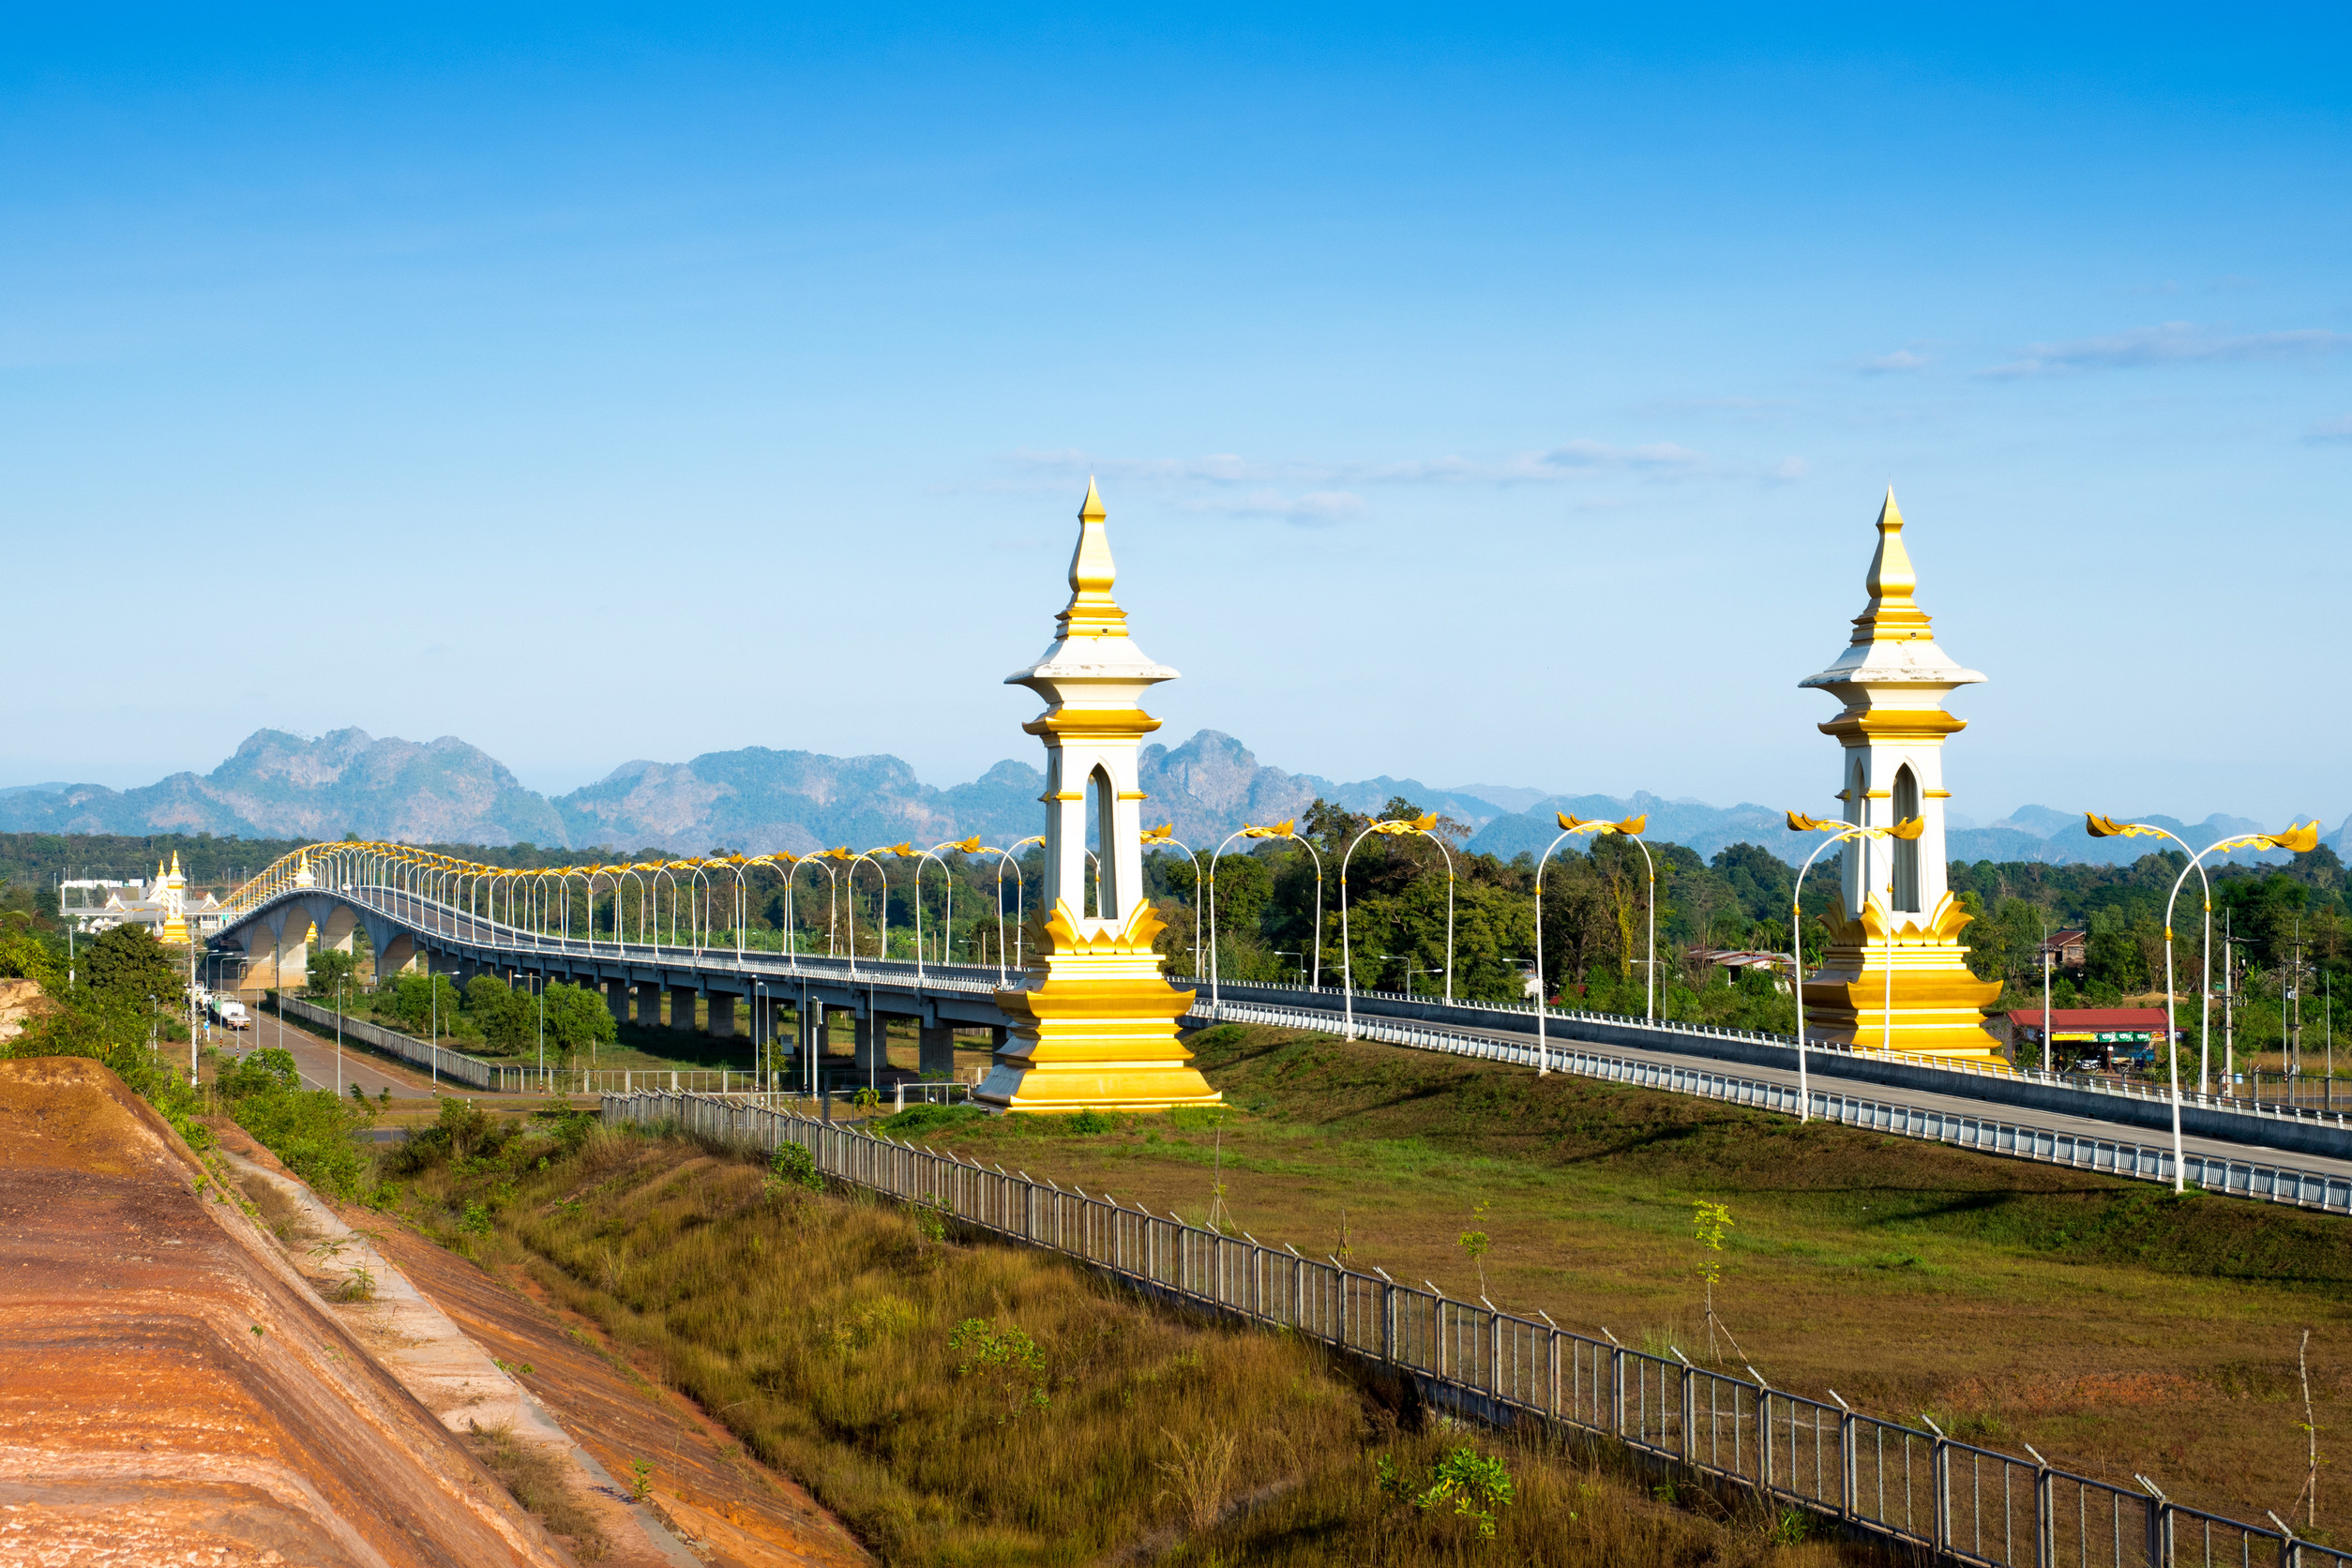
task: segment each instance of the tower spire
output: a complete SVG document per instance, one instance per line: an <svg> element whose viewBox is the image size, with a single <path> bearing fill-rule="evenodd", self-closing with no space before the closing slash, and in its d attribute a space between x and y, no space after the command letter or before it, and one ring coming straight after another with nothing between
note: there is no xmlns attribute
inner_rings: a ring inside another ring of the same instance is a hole
<svg viewBox="0 0 2352 1568"><path fill-rule="evenodd" d="M1890 485L1876 524L1880 538L1864 582L1871 600L1862 614L1855 619L1854 643L1923 641L1932 637L1930 618L1913 600L1917 576L1902 536L1905 522Z"/></svg>
<svg viewBox="0 0 2352 1568"><path fill-rule="evenodd" d="M1107 534L1107 515L1092 475L1079 515L1080 530L1068 575L1073 598L1057 618L1063 636L1123 637L1126 635L1125 615L1111 595L1116 570Z"/></svg>

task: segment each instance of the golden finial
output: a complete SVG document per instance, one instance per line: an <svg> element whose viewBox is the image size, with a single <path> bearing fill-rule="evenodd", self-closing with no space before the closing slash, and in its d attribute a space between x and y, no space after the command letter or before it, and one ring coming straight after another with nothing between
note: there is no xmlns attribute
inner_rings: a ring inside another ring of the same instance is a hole
<svg viewBox="0 0 2352 1568"><path fill-rule="evenodd" d="M1902 537L1905 522L1890 485L1876 524L1880 538L1864 582L1871 600L1862 615L1855 619L1855 642L1921 641L1932 636L1929 617L1913 601L1917 575Z"/></svg>
<svg viewBox="0 0 2352 1568"><path fill-rule="evenodd" d="M1107 537L1107 515L1092 475L1079 515L1080 532L1068 574L1073 597L1058 618L1064 640L1074 636L1126 636L1123 612L1110 595L1116 569Z"/></svg>

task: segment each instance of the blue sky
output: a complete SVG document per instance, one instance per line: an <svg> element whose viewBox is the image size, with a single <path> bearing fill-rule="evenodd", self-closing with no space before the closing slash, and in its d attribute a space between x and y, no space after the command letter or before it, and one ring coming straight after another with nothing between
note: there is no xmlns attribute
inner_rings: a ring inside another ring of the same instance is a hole
<svg viewBox="0 0 2352 1568"><path fill-rule="evenodd" d="M2352 322L2344 21L2327 12L1680 12L1669 28L1615 10L1046 12L409 11L400 22L323 21L312 9L10 21L0 67L0 487L18 646L47 650L19 687L0 778L133 782L214 763L254 727L471 739L543 789L743 744L900 755L941 784L1033 749L1028 695L998 684L1048 641L1085 475L1099 475L1138 641L1185 676L1156 695L1171 740L1214 726L1290 769L1823 806L1837 778L1827 698L1794 688L1844 644L1883 487L1895 485L1942 645L1993 678L1952 703L1972 725L1947 751L1954 808L1987 821L2019 803L2257 817L2352 811L2337 704L2352 457ZM201 635L149 641L150 617Z"/></svg>

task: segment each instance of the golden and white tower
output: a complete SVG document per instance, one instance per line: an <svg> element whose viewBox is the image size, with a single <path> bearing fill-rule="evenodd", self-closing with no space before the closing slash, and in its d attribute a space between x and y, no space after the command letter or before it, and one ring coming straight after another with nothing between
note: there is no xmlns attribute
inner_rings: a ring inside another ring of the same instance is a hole
<svg viewBox="0 0 2352 1568"><path fill-rule="evenodd" d="M168 944L188 944L189 938L185 917L186 881L176 850L172 856L168 873L159 863L156 897L164 917L158 940Z"/></svg>
<svg viewBox="0 0 2352 1568"><path fill-rule="evenodd" d="M1115 575L1101 501L1090 479L1068 579L1073 596L1058 618L1059 634L1038 663L1005 678L1044 697L1048 710L1023 729L1043 740L1048 755L1046 881L1039 905L1050 912L1043 940L1027 968L1028 988L998 992L995 1000L1012 1021L1009 1038L974 1098L1007 1110L1153 1109L1219 1102L1177 1039L1177 1020L1190 1008L1192 993L1170 986L1152 942L1164 925L1143 893L1138 746L1160 723L1139 707L1143 692L1178 672L1151 660L1129 638L1124 614L1110 594ZM1090 913L1087 838L1092 823L1101 867Z"/></svg>
<svg viewBox="0 0 2352 1568"><path fill-rule="evenodd" d="M1804 986L1808 1033L1856 1046L1998 1064L1998 1043L1982 1012L2001 992L1999 983L1978 981L1967 967L1959 932L1971 919L1948 890L1942 749L1946 738L1966 726L1941 705L1952 689L1986 680L1981 672L1958 666L1935 643L1929 618L1913 600L1916 576L1903 538L1904 520L1890 489L1877 520L1878 543L1865 583L1871 598L1842 657L1800 686L1823 689L1846 704L1837 716L1818 727L1842 744L1844 821L1886 827L1915 817L1924 824L1917 838L1853 839L1845 850L1842 905L1819 974Z"/></svg>

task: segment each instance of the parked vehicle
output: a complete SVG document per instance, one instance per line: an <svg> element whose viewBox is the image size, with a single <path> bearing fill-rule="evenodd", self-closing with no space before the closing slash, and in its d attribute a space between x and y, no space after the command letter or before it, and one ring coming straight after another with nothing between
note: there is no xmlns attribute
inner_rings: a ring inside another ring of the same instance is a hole
<svg viewBox="0 0 2352 1568"><path fill-rule="evenodd" d="M245 1005L240 1002L217 997L212 1000L211 1010L216 1022L227 1029L240 1031L249 1028L251 1021Z"/></svg>

